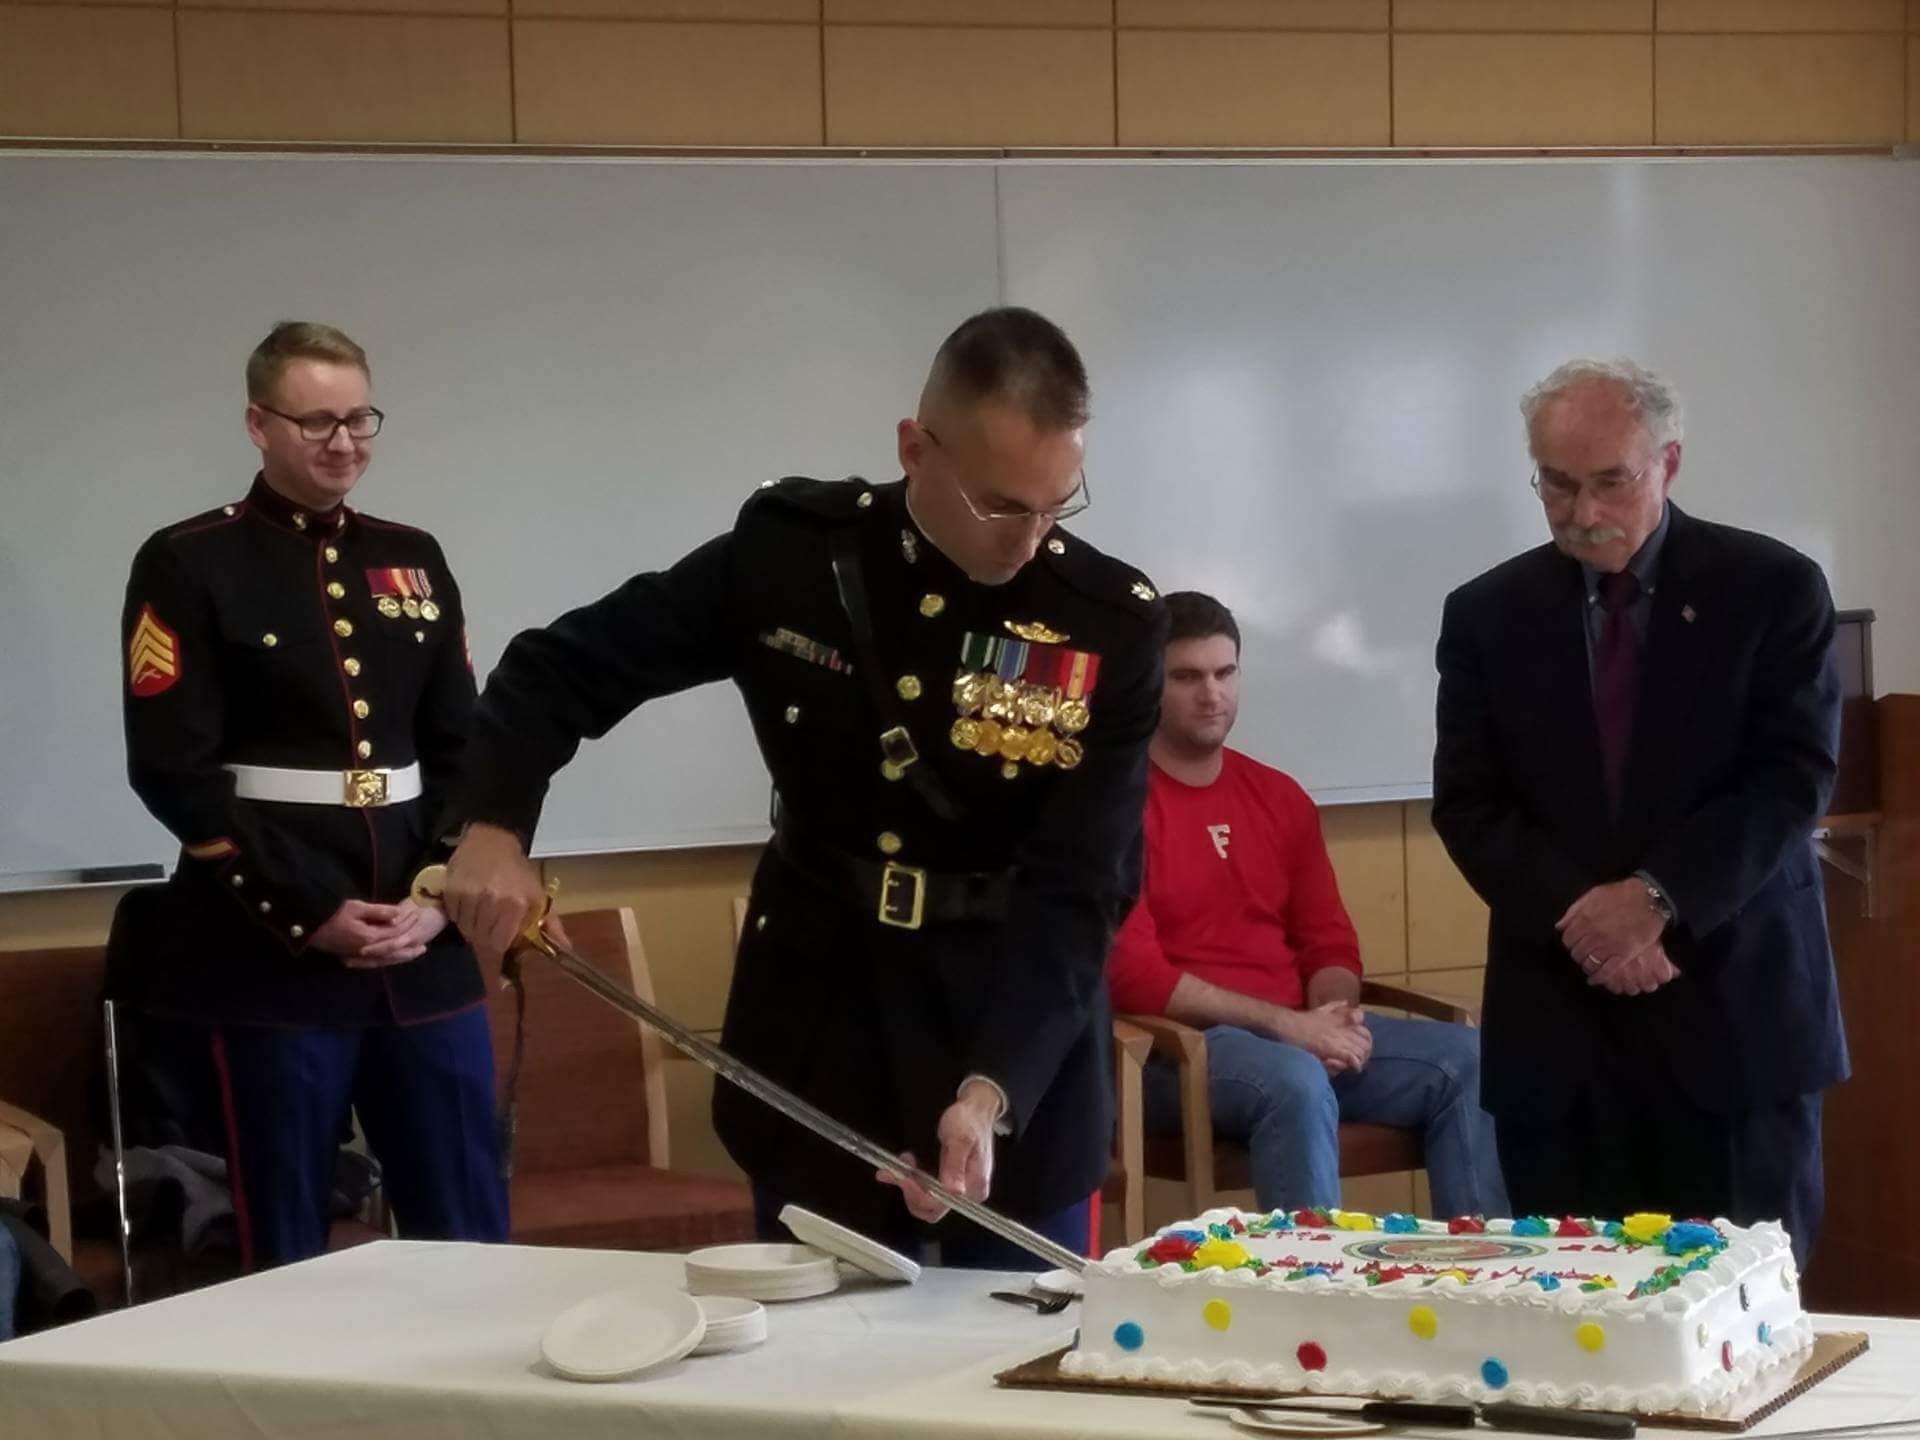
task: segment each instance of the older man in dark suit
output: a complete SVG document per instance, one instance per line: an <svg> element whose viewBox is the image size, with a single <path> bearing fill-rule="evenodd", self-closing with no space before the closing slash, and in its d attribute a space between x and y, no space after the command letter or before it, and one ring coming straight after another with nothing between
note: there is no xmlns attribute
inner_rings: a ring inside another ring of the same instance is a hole
<svg viewBox="0 0 1920 1440"><path fill-rule="evenodd" d="M1517 1213L1617 1214L1634 1209L1785 1223L1804 1265L1821 1217L1820 1093L1848 1070L1812 831L1830 796L1839 738L1833 606L1820 568L1776 540L1689 517L1667 499L1682 459L1680 404L1663 380L1629 361L1564 365L1521 403L1552 541L1495 567L1448 596L1440 638L1434 821L1453 859L1491 909L1483 1041L1483 1102L1497 1119L1501 1157Z"/></svg>

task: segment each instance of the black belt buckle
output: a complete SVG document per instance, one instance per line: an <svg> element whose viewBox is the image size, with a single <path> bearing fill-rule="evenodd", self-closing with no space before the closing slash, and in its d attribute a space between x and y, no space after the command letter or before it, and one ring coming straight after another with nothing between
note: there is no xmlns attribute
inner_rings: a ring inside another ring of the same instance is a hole
<svg viewBox="0 0 1920 1440"><path fill-rule="evenodd" d="M882 871L877 917L881 924L909 930L921 929L924 912L927 874L924 869L888 861Z"/></svg>

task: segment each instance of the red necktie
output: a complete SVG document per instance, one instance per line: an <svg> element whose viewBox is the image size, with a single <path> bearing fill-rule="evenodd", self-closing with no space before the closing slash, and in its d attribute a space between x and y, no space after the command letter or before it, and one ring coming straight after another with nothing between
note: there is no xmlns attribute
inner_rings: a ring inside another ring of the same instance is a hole
<svg viewBox="0 0 1920 1440"><path fill-rule="evenodd" d="M1628 751L1630 746L1637 689L1640 638L1632 620L1631 611L1640 594L1639 580L1630 570L1599 577L1598 588L1606 619L1594 651L1594 704L1603 768L1610 803L1616 815L1620 809Z"/></svg>

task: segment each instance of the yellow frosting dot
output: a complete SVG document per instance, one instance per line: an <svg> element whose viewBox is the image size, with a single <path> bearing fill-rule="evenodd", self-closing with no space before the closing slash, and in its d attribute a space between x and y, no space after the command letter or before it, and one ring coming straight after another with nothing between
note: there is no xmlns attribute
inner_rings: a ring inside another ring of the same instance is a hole
<svg viewBox="0 0 1920 1440"><path fill-rule="evenodd" d="M1381 1228L1375 1217L1363 1212L1351 1212L1342 1210L1333 1212L1334 1225L1339 1229L1357 1231L1369 1231Z"/></svg>
<svg viewBox="0 0 1920 1440"><path fill-rule="evenodd" d="M1203 1319L1208 1326L1220 1331L1225 1331L1230 1327L1232 1320L1232 1306L1222 1299L1214 1299L1207 1302L1203 1308Z"/></svg>
<svg viewBox="0 0 1920 1440"><path fill-rule="evenodd" d="M1408 1315L1409 1328L1418 1338L1431 1339L1437 1334L1438 1323L1436 1314L1432 1308L1424 1305L1412 1307Z"/></svg>
<svg viewBox="0 0 1920 1440"><path fill-rule="evenodd" d="M1248 1251L1236 1242L1212 1238L1198 1246L1191 1259L1199 1268L1214 1267L1232 1269L1246 1264L1251 1257Z"/></svg>
<svg viewBox="0 0 1920 1440"><path fill-rule="evenodd" d="M1597 1352L1603 1349L1606 1342L1604 1328L1597 1323L1589 1321L1577 1327L1575 1337L1581 1347L1590 1352Z"/></svg>
<svg viewBox="0 0 1920 1440"><path fill-rule="evenodd" d="M1671 1215L1644 1212L1627 1216L1621 1223L1627 1237L1636 1243L1647 1244L1653 1243L1672 1226L1673 1222Z"/></svg>

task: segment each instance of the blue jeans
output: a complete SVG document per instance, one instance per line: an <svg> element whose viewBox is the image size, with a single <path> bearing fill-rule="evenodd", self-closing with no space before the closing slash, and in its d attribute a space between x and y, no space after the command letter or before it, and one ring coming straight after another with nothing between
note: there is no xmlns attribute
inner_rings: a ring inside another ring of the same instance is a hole
<svg viewBox="0 0 1920 1440"><path fill-rule="evenodd" d="M16 1303L21 1277L21 1264L17 1245L11 1233L0 1226L0 1341L11 1339L14 1333Z"/></svg>
<svg viewBox="0 0 1920 1440"><path fill-rule="evenodd" d="M1454 1024L1367 1016L1374 1050L1363 1070L1330 1077L1319 1059L1303 1049L1227 1025L1207 1029L1209 1091L1215 1134L1248 1147L1257 1204L1264 1209L1338 1206L1340 1202L1337 1129L1342 1120L1421 1130L1434 1207L1438 1215L1506 1215L1509 1205L1499 1165L1492 1119L1479 1107L1479 1037L1476 1031ZM1177 1133L1180 1127L1177 1071L1170 1061L1156 1057L1148 1064L1143 1095L1146 1126L1155 1133Z"/></svg>

